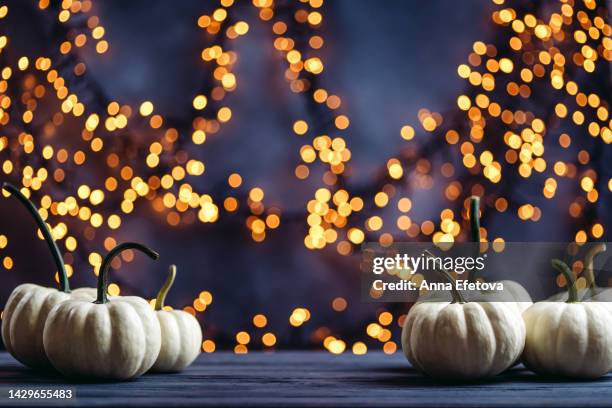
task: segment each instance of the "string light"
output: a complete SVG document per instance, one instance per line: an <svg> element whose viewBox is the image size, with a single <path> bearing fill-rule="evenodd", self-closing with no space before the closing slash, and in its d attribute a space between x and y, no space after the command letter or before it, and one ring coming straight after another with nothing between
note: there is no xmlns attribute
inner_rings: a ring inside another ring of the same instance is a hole
<svg viewBox="0 0 612 408"><path fill-rule="evenodd" d="M513 8L498 0L491 20L506 37L504 45L475 41L466 61L455 70L469 90L457 96L454 111L444 114L421 108L416 123L397 126L407 149L387 160L379 177L367 188L353 188L347 181L352 166L350 144L351 120L340 96L320 85L328 65L321 52L326 43L319 31L326 23L322 0L302 0L286 14L271 0L252 0L261 21L274 33L273 46L283 58L285 80L291 92L304 96L327 125L295 117L290 132L302 141L294 173L297 180L305 180L321 173L312 171L315 166L325 169L312 198L305 205L305 247L313 251L332 246L339 255L348 256L364 241L392 242L406 238L439 242L465 239L468 195L480 194L492 211L513 213L521 221L539 222L543 214L538 205L502 196L507 180L536 183L544 175L539 189L546 200L555 200L560 184L575 183L576 195L568 205L568 215L578 222L572 237L577 244L605 236L605 225L591 214L602 194L612 192L612 179L602 180L587 149L572 157L564 153L579 141L578 133L586 133L597 143L612 143L609 97L588 84L590 76L612 60L612 29L607 20L605 2L564 0L548 13ZM225 214L241 214L254 242L262 242L285 222L282 208L266 205L266 192L237 172L226 175L231 194L221 197L197 189L196 179L207 176L207 164L190 156L190 151L201 148L230 121L239 120L225 98L241 85L233 66L239 58L231 43L250 33L249 23L232 18L234 0L221 0L212 13L199 16L194 23L214 40L201 50L201 63L211 73L210 88L186 96L194 110L189 132L172 127L149 99L134 107L112 99L90 103L78 93L77 81L88 81L88 66L76 55L79 48L90 47L103 57L113 46L90 0L67 0L53 7L48 0L38 1L41 12L53 13L63 36L53 56L19 56L0 67L0 124L6 131L0 138L1 172L20 183L25 194L32 197L68 256L80 251L97 274L103 249L109 249L137 206L147 206L168 226L218 222ZM448 203L437 220L416 219L408 186L429 190L439 187ZM383 352L392 353L398 349L386 327L395 320L387 310L365 328L366 335L383 343ZM101 162L107 167L103 179L64 183L70 178ZM195 315L209 309L214 298L204 290L184 310ZM346 341L328 334L319 338L327 350L337 354L346 351ZM428 158L433 146L444 146L461 160L436 162ZM294 308L287 322L297 329L311 319L308 308ZM81 125L78 143L61 140L62 127L67 121ZM236 335L235 353L246 353L254 337L244 330ZM537 108L538 97L557 94L552 114ZM258 337L263 347L275 347L278 339L270 330ZM331 303L332 310L342 313L349 305L340 296ZM268 321L264 314L253 316L255 330L266 328ZM0 32L0 56L12 44L8 35ZM356 341L350 348L355 355L367 353L368 346ZM0 253L4 270L15 268L12 257ZM151 135L150 142L139 144L131 135L141 133ZM201 347L207 352L215 352L216 342L207 338ZM10 239L0 234L0 250L6 250ZM10 15L9 6L1 5L0 20ZM116 260L116 267L133 259L129 255ZM118 295L122 289L114 282L108 289ZM47 107L49 98L54 100L51 115ZM563 159L550 154L561 148ZM67 61L70 70L58 68Z"/></svg>

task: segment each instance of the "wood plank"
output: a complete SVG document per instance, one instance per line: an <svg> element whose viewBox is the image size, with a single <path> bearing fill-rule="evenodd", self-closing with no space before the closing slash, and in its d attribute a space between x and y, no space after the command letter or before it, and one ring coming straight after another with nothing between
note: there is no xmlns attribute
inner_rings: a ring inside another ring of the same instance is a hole
<svg viewBox="0 0 612 408"><path fill-rule="evenodd" d="M557 407L570 406L609 406L612 402L612 376L590 382L561 381L539 377L519 366L488 382L462 384L437 382L421 375L411 368L400 353L390 356L375 352L362 356L347 354L337 356L321 352L279 352L271 353L253 352L246 355L236 355L226 351L201 356L192 367L179 374L150 374L133 381L117 383L71 383L57 375L36 373L22 366L6 353L0 353L0 405L23 405L22 401L15 402L7 399L6 389L24 387L73 387L78 398L67 405L74 406L341 406L451 406L455 407L474 406L500 407L543 406ZM66 405L65 401L39 401L35 405Z"/></svg>

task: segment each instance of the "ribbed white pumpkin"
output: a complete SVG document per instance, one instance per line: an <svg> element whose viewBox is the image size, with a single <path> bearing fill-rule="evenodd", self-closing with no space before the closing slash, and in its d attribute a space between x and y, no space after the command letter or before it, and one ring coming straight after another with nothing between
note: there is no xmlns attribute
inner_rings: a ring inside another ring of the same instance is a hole
<svg viewBox="0 0 612 408"><path fill-rule="evenodd" d="M137 377L149 370L156 360L161 346L161 335L159 323L149 304L142 298L117 296L102 304L76 300L70 300L57 305L50 313L44 332L44 344L47 355L54 367L64 375L72 377L80 376L116 380L123 380Z"/></svg>
<svg viewBox="0 0 612 408"><path fill-rule="evenodd" d="M472 291L465 295L469 301L492 302L503 302L513 304L521 313L533 304L532 300L528 292L522 285L515 281L509 280L500 280L504 287L503 292ZM469 215L470 221L471 239L473 243L480 243L480 199L477 195L470 198L470 211ZM473 281L474 276L470 277Z"/></svg>
<svg viewBox="0 0 612 408"><path fill-rule="evenodd" d="M32 284L21 284L11 294L3 311L2 328L2 340L8 352L20 362L32 368L41 368L50 367L43 345L43 329L49 313L54 306L70 299L82 299L89 302L95 301L95 289L91 288L76 289L71 293L66 293L53 288L48 288Z"/></svg>
<svg viewBox="0 0 612 408"><path fill-rule="evenodd" d="M552 264L563 273L566 278L568 290L568 302L537 302L523 313L527 334L523 360L526 366L540 374L592 379L603 376L612 369L612 318L608 305L600 302L579 302L572 272L564 263L556 260Z"/></svg>
<svg viewBox="0 0 612 408"><path fill-rule="evenodd" d="M471 302L505 302L514 305L521 313L533 304L531 297L525 288L517 282L512 280L502 280L498 282L503 283L504 289L502 292L494 291L482 291L474 290L462 292L464 298ZM477 195L470 198L470 210L469 215L470 225L471 241L473 244L480 243L480 199ZM419 301L451 302L452 298L451 294L447 291L431 291L419 297ZM467 280L474 281L475 276L471 273ZM480 252L475 249L475 257Z"/></svg>
<svg viewBox="0 0 612 408"><path fill-rule="evenodd" d="M166 296L174 282L176 274L176 266L171 264L168 278L156 298L155 305L155 312L161 328L161 348L156 361L152 368L152 371L163 372L176 372L181 371L190 365L197 357L200 353L202 341L202 330L197 320L193 315L181 310L164 310L164 304Z"/></svg>
<svg viewBox="0 0 612 408"><path fill-rule="evenodd" d="M144 252L152 258L157 259L157 253L139 244L133 243L124 243L114 248L105 258L100 269L97 299L94 303L81 300L69 300L59 304L52 309L45 325L43 339L46 354L54 367L66 376L96 378L111 380L124 380L138 377L150 369L156 361L161 345L161 332L159 323L155 314L146 300L133 296L126 297L116 296L109 299L106 294L108 269L113 258L125 249L137 249Z"/></svg>
<svg viewBox="0 0 612 408"><path fill-rule="evenodd" d="M449 379L468 380L487 378L498 374L512 366L521 354L525 340L525 326L519 311L513 302L466 302L464 298L457 290L452 289L453 302L424 302L415 304L408 313L403 328L401 340L404 353L414 368L432 377ZM444 271L444 276L452 283L452 278Z"/></svg>
<svg viewBox="0 0 612 408"><path fill-rule="evenodd" d="M2 323L2 340L8 352L20 362L32 368L49 368L50 364L44 351L43 342L43 329L49 312L55 305L70 299L83 299L89 301L94 301L96 294L96 288L81 288L70 292L69 283L63 259L59 250L46 224L39 214L35 205L14 186L4 182L2 188L6 190L23 204L37 224L52 254L57 268L59 281L59 290L29 283L19 285L13 290L4 308Z"/></svg>

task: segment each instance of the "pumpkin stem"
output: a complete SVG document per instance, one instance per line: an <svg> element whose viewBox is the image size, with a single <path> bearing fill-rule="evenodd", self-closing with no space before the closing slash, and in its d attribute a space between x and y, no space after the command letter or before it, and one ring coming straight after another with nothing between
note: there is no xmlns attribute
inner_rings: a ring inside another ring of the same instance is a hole
<svg viewBox="0 0 612 408"><path fill-rule="evenodd" d="M442 277L444 277L451 285L451 294L453 299L451 303L467 303L467 301L464 297L459 290L457 290L455 285L455 281L448 271L444 267L440 267L442 268L438 271ZM426 250L424 252L427 257L436 258L430 251Z"/></svg>
<svg viewBox="0 0 612 408"><path fill-rule="evenodd" d="M111 263L114 258L122 252L128 249L135 249L142 252L154 260L159 259L159 254L150 248L142 244L133 242L127 242L115 246L104 258L100 268L97 286L97 300L93 303L100 304L104 304L108 302L107 290L108 282L108 276Z"/></svg>
<svg viewBox="0 0 612 408"><path fill-rule="evenodd" d="M66 293L70 293L70 289L69 282L63 258L59 249L47 225L41 216L33 202L28 199L19 189L10 183L4 182L1 187L6 190L22 204L23 204L34 219L37 224L52 255L58 271L59 279L59 290Z"/></svg>
<svg viewBox="0 0 612 408"><path fill-rule="evenodd" d="M155 310L158 311L163 309L164 305L165 299L175 280L176 274L176 265L170 265L168 277L166 281L158 293L155 302Z"/></svg>
<svg viewBox="0 0 612 408"><path fill-rule="evenodd" d="M596 285L594 273L594 258L600 253L606 251L606 247L605 243L598 243L591 247L587 253L585 257L585 274L589 285L592 292L596 289Z"/></svg>
<svg viewBox="0 0 612 408"><path fill-rule="evenodd" d="M568 289L568 298L567 303L571 303L578 302L578 295L577 290L575 284L575 280L573 275L570 269L566 263L558 259L552 259L552 266L558 271L562 273L566 280L566 284Z"/></svg>
<svg viewBox="0 0 612 408"><path fill-rule="evenodd" d="M475 259L480 253L480 216L479 212L480 202L480 197L476 196L471 196L470 199L469 220L471 241L474 246L473 255ZM471 269L469 273L468 280L473 283L476 279L476 273L475 269Z"/></svg>

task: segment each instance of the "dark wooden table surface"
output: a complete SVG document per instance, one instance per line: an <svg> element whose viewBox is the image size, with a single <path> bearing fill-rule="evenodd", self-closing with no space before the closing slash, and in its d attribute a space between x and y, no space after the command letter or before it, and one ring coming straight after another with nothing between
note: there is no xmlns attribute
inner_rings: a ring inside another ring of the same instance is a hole
<svg viewBox="0 0 612 408"><path fill-rule="evenodd" d="M221 352L201 356L194 365L182 373L169 375L146 375L134 381L118 383L92 383L70 384L59 376L39 374L25 368L5 353L0 353L0 405L23 405L27 402L8 399L8 390L18 388L71 388L77 393L74 401L31 401L35 405L100 406L301 406L450 406L454 407L473 406L494 407L547 406L552 407L573 406L612 406L612 374L598 381L572 382L541 378L520 367L515 368L489 382L473 384L439 383L422 376L411 368L400 353L390 356L374 352L363 356L347 354L337 356L321 352L282 352L268 353L254 352L244 355Z"/></svg>

